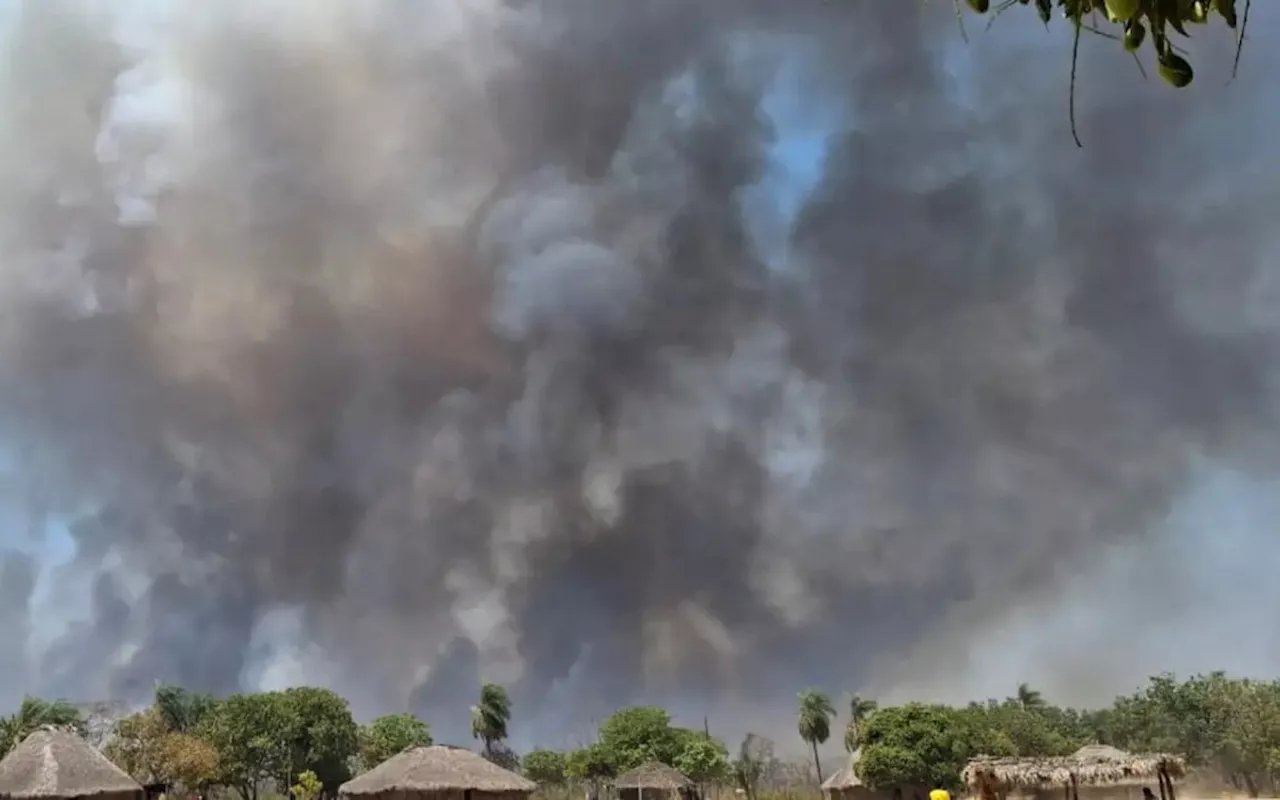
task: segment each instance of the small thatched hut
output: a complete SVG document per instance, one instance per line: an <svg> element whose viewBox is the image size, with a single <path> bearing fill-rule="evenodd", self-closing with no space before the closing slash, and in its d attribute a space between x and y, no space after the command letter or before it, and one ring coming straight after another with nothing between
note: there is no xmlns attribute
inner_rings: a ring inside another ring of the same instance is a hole
<svg viewBox="0 0 1280 800"><path fill-rule="evenodd" d="M696 785L687 776L670 766L659 762L648 762L618 776L612 783L621 800L688 800L696 796Z"/></svg>
<svg viewBox="0 0 1280 800"><path fill-rule="evenodd" d="M1092 800L1137 800L1142 797L1144 787L1163 800L1175 800L1174 785L1186 778L1185 762L1176 756L1158 753L1132 754L1105 745L1088 745L1070 756L1038 759L1003 758L999 759L980 758L970 762L963 771L963 779L970 793L988 800L1004 800L1008 797L1035 798L1039 800L1077 800L1082 797Z"/></svg>
<svg viewBox="0 0 1280 800"><path fill-rule="evenodd" d="M469 750L445 746L416 747L397 755L339 787L339 794L344 797L378 800L526 800L537 787L535 783L496 765Z"/></svg>
<svg viewBox="0 0 1280 800"><path fill-rule="evenodd" d="M0 800L72 800L76 798L92 798L96 800L143 800L144 792L140 785L74 732L53 728L43 728L31 734L0 761Z"/></svg>
<svg viewBox="0 0 1280 800"><path fill-rule="evenodd" d="M923 787L899 786L876 790L866 785L856 774L856 766L861 756L861 749L857 749L852 754L847 765L830 776L821 785L825 800L928 800L928 790Z"/></svg>

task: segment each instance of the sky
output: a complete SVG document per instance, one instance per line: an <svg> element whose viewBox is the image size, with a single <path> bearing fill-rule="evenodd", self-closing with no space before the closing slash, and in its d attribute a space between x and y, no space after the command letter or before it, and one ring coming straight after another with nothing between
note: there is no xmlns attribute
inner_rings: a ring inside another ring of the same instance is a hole
<svg viewBox="0 0 1280 800"><path fill-rule="evenodd" d="M783 72L777 76L775 89L766 100L765 108L777 127L777 139L773 149L773 167L756 188L759 198L773 209L781 208L793 215L820 175L830 127L837 114L815 114L812 109L801 109L796 102L796 85L802 78L799 74ZM52 582L55 568L74 559L74 544L63 522L50 519L35 536L24 521L21 505L0 508L0 546L24 550L46 565L36 597L52 612L44 616L46 627L34 634L38 640L49 641L57 637L67 622L82 615L89 598L84 590L73 600L64 585L55 595ZM125 41L147 41L153 34L153 18L147 9L163 7L162 3L151 0L135 0L127 6L134 12L119 14L118 36ZM0 0L0 42L16 14L21 0ZM774 253L774 264L785 265L786 253ZM11 456L0 464L13 470L14 462ZM152 112L161 115L172 113L172 109L157 109ZM14 475L12 481L19 482L21 476Z"/></svg>
<svg viewBox="0 0 1280 800"><path fill-rule="evenodd" d="M950 652L964 665L965 680L903 681L900 662L889 662L869 690L887 702L921 699L963 703L975 697L1001 697L1020 682L1029 681L1063 702L1098 706L1141 685L1147 676L1167 671L1183 675L1222 669L1245 676L1268 678L1280 676L1275 656L1280 652L1280 628L1260 632L1253 617L1235 611L1259 600L1259 588L1273 585L1280 572L1280 538L1268 520L1280 520L1280 481L1265 480L1203 460L1196 467L1190 490L1170 511L1160 545L1154 551L1148 543L1117 548L1095 572L1069 577L1076 587L1051 593L1045 601L1012 609L978 646L959 641ZM840 115L833 109L830 117L797 106L794 81L784 72L766 106L778 129L774 171L756 189L784 208L796 208L820 176L831 122ZM1062 27L984 30L969 17L966 42L958 33L947 55L958 99L973 102L973 48L981 48L985 37L1014 35L1063 52ZM1108 632L1117 617L1130 620L1143 655L1126 670L1094 674L1091 655L1108 642L1090 640L1106 619ZM1169 569L1168 580L1181 588L1185 603L1153 609L1119 606L1113 601L1139 573ZM1237 126L1230 118L1219 118L1209 136L1218 139L1264 135L1269 121L1280 126L1280 95L1259 107L1254 127ZM1228 173L1219 185L1200 185L1208 204L1239 187ZM1277 17L1254 14L1253 31L1269 30ZM1238 168L1245 174L1272 167L1242 161ZM1052 652L1057 665L1049 674L1044 671L1046 652ZM1195 630L1194 646L1188 648L1183 630ZM778 251L775 264L786 265L786 252ZM1078 91L1089 92L1088 78L1082 78ZM1267 152L1241 147L1243 153Z"/></svg>
<svg viewBox="0 0 1280 800"><path fill-rule="evenodd" d="M972 649L960 641L953 652L967 678L962 687L908 681L909 691L886 691L886 702L928 699L960 704L976 697L1003 697L1020 682L1027 681L1060 702L1091 706L1105 704L1110 697L1137 689L1147 676L1168 672L1184 676L1217 670L1260 679L1277 678L1275 655L1280 649L1280 629L1260 629L1254 616L1243 611L1271 595L1276 575L1280 573L1280 545L1265 521L1280 518L1280 486L1203 462L1193 488L1172 510L1158 545L1118 546L1100 568L1085 574L1071 573L1068 579L1074 586L1041 602L1014 607ZM1115 647L1101 631L1113 631L1117 625L1133 627L1125 651L1134 653L1130 670L1110 668L1103 674L1096 671L1099 648ZM1178 591L1161 594L1157 608L1129 603L1127 586L1161 574ZM1052 662L1055 668L1046 674L1045 662Z"/></svg>
<svg viewBox="0 0 1280 800"><path fill-rule="evenodd" d="M1044 602L1012 608L989 634L976 643L957 641L948 652L963 665L964 681L942 678L936 682L904 679L901 662L889 661L868 691L890 703L926 699L962 704L976 697L1002 697L1022 681L1030 682L1062 702L1093 706L1139 687L1149 675L1166 672L1184 675L1223 669L1235 674L1268 679L1279 676L1280 628L1258 631L1255 618L1236 611L1259 600L1259 588L1273 586L1280 571L1280 539L1269 520L1280 520L1280 481L1265 480L1201 459L1187 494L1171 509L1157 549L1146 542L1116 549L1097 571L1068 577L1075 587L1050 593ZM757 188L785 206L799 202L820 175L828 128L820 114L798 112L785 73L769 105L780 134L775 150L776 175ZM948 55L957 98L973 99L973 54L986 37L1014 35L1033 42L1042 38L1049 49L1065 50L1062 27L1045 30L1035 26L986 30L968 17L968 43L957 33ZM1129 669L1096 674L1091 654L1109 643L1093 640L1098 629L1112 630L1116 618L1130 620L1141 655ZM1168 581L1180 587L1185 603L1157 608L1134 608L1113 602L1140 573L1168 569ZM1274 95L1256 111L1259 118L1253 127L1238 126L1231 118L1218 118L1209 137L1220 139L1265 135L1269 122L1280 126L1280 96ZM1217 185L1199 185L1210 205L1225 192L1239 191L1230 173ZM1255 11L1252 31L1269 30L1279 15L1262 16ZM1274 167L1242 161L1237 167L1244 174ZM1046 653L1053 653L1054 670L1045 672ZM1184 631L1194 631L1194 646L1188 647ZM1089 92L1089 78L1082 78L1078 91ZM1266 149L1241 148L1241 153L1266 153ZM1159 83L1150 91L1165 91Z"/></svg>
<svg viewBox="0 0 1280 800"><path fill-rule="evenodd" d="M1094 705L1138 685L1146 675L1166 669L1182 673L1213 669L1260 677L1273 677L1280 648L1280 631L1257 630L1256 616L1235 614L1237 608L1276 595L1274 576L1280 571L1280 542L1266 521L1280 518L1280 486L1205 459L1195 464L1191 489L1174 504L1155 544L1148 540L1117 545L1085 574L1064 566L1060 584L1020 605L992 614L988 607L971 611L989 620L980 637L941 642L965 678L957 682L945 674L912 675L909 662L887 661L864 689L887 702L924 698L952 702L1005 694L1022 681L1037 685L1053 700ZM820 109L801 101L800 74L783 71L765 105L777 129L772 165L746 202L794 213L820 176L829 133L846 109ZM74 558L74 545L63 524L52 519L33 532L18 503L0 504L0 546L25 550L44 566L36 603L41 607L35 642L53 642L69 621L83 618L90 598L88 586L53 586L57 566ZM1118 618L1132 625L1134 655L1127 668L1096 673L1090 653L1113 642L1091 639L1099 629L1111 636ZM955 36L949 53L958 98L973 97L972 48L981 48L984 36L1010 35L999 30L984 34L980 25L969 25L971 45ZM1186 603L1170 601L1179 594L1162 592L1154 604L1114 603L1113 597L1132 597L1132 586L1154 570L1167 570L1167 580L1181 588ZM788 270L787 240L761 222L755 230L774 270ZM25 498L27 489L12 456L0 465L0 485L14 497ZM247 683L275 686L293 679L288 660L272 659L274 671L244 676ZM1280 112L1274 97L1242 134L1259 138ZM284 613L263 628L262 639L286 639L295 621ZM1046 48L1063 52L1062 27L1049 34L1032 26L1013 35L1046 38ZM1238 166L1244 171L1268 169L1263 145L1242 148L1260 160ZM146 27L126 15L120 32L125 38L147 37ZM1210 203L1215 194L1234 190L1233 186L1197 186ZM15 0L0 0L0 21L14 9ZM1275 31L1278 13L1255 23ZM1193 628L1193 646L1180 634ZM1233 119L1204 122L1232 127ZM968 610L958 607L953 614L961 621ZM1089 91L1089 76L1083 78L1081 91ZM1151 85L1149 91L1167 91L1162 85ZM1066 126L1065 102L1060 124Z"/></svg>

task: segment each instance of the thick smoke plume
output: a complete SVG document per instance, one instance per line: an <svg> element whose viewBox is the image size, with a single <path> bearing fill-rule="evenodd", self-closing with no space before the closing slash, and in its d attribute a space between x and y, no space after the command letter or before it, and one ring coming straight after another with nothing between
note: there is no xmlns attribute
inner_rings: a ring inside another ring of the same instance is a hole
<svg viewBox="0 0 1280 800"><path fill-rule="evenodd" d="M961 50L949 7L878 0L566 0L340 3L121 4L108 15L68 1L39 0L13 16L0 94L0 424L13 524L0 566L0 627L5 701L24 690L87 699L141 699L158 679L218 692L306 680L340 689L362 714L408 707L457 732L481 676L511 685L523 737L566 735L622 703L659 699L693 715L787 713L802 686L893 691L966 682L965 638L987 636L1012 608L1047 608L1122 552L1167 553L1168 519L1209 468L1265 479L1277 464L1277 302L1269 257L1277 197L1259 169L1275 104L1259 78L1278 65L1260 44L1247 49L1241 81L1223 89L1230 39L1206 31L1198 87L1180 94L1144 82L1114 41L1087 41L1080 81L1083 152L1072 148L1065 114L1069 42L1011 14L970 50ZM781 90L796 116L823 120L830 133L820 176L793 212L784 194L788 123L771 103ZM1156 609L1210 586L1157 579L1140 556L1111 608ZM1132 657L1124 629L1095 617L1093 679ZM1001 651L1049 681L1055 668L1006 636ZM1274 34L1279 15L1261 8L1252 24L1259 38Z"/></svg>

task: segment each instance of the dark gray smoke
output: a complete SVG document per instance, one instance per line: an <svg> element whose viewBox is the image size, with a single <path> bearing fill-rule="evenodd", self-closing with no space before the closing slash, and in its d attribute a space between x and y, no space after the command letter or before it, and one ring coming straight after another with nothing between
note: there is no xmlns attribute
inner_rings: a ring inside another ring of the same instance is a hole
<svg viewBox="0 0 1280 800"><path fill-rule="evenodd" d="M144 698L158 679L217 692L307 680L341 689L362 713L412 707L445 733L460 730L481 676L510 684L525 737L565 734L627 701L659 699L692 714L789 711L797 688L921 687L956 671L958 640L920 650L948 620L976 637L1014 608L1061 594L1077 576L1098 574L1121 548L1161 553L1170 512L1197 487L1200 465L1268 477L1276 465L1277 304L1270 255L1276 183L1264 178L1275 106L1263 45L1247 47L1242 80L1223 89L1231 42L1220 29L1199 35L1200 84L1183 94L1143 81L1115 41L1085 41L1079 117L1086 150L1072 147L1066 116L1069 34L1044 35L1018 10L962 52L949 6L864 0L556 0L389 3L233 3L177 14L135 2L103 18L70 1L25 4L8 42L0 121L0 423L34 535L0 560L0 636L28 640L25 655L0 657L5 685L84 699ZM784 124L766 102L785 73L795 111L835 120L819 179L793 218L766 188L786 168ZM1097 674L1125 659L1124 631L1100 618ZM1116 608L1184 590L1136 572ZM1259 39L1275 33L1280 16L1261 8L1252 23ZM73 541L65 564L51 564L62 527ZM874 669L886 660L908 669L887 680Z"/></svg>

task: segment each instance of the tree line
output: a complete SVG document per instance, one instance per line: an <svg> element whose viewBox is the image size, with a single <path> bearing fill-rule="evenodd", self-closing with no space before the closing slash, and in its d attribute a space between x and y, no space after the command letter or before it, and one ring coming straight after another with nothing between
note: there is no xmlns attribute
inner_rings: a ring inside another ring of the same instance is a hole
<svg viewBox="0 0 1280 800"><path fill-rule="evenodd" d="M507 744L513 706L504 687L486 682L472 710L472 732L484 757L548 786L604 781L651 760L669 764L701 784L733 782L752 800L763 790L825 778L819 747L839 734L847 752L860 751L856 772L869 785L920 784L956 788L963 765L975 756L1032 757L1068 755L1087 743L1102 743L1130 751L1174 753L1254 796L1280 784L1280 681L1241 680L1217 671L1180 680L1169 674L1152 677L1144 687L1098 710L1055 706L1025 683L1011 696L955 706L921 703L882 707L854 694L840 710L829 694L814 689L799 693L795 732L812 753L812 769L778 760L771 740L750 733L734 754L708 731L677 726L667 710L654 706L625 707L603 722L591 744L567 751L538 748L519 756ZM244 800L257 800L260 788L290 789L299 800L316 797L405 749L433 743L429 723L409 713L395 713L358 725L345 699L328 689L307 687L218 698L162 684L148 708L114 721L100 743L108 757L143 783L177 785L193 791L228 789ZM13 714L0 718L0 755L8 752L39 726L57 725L88 732L91 726L83 710L67 702L27 698Z"/></svg>

